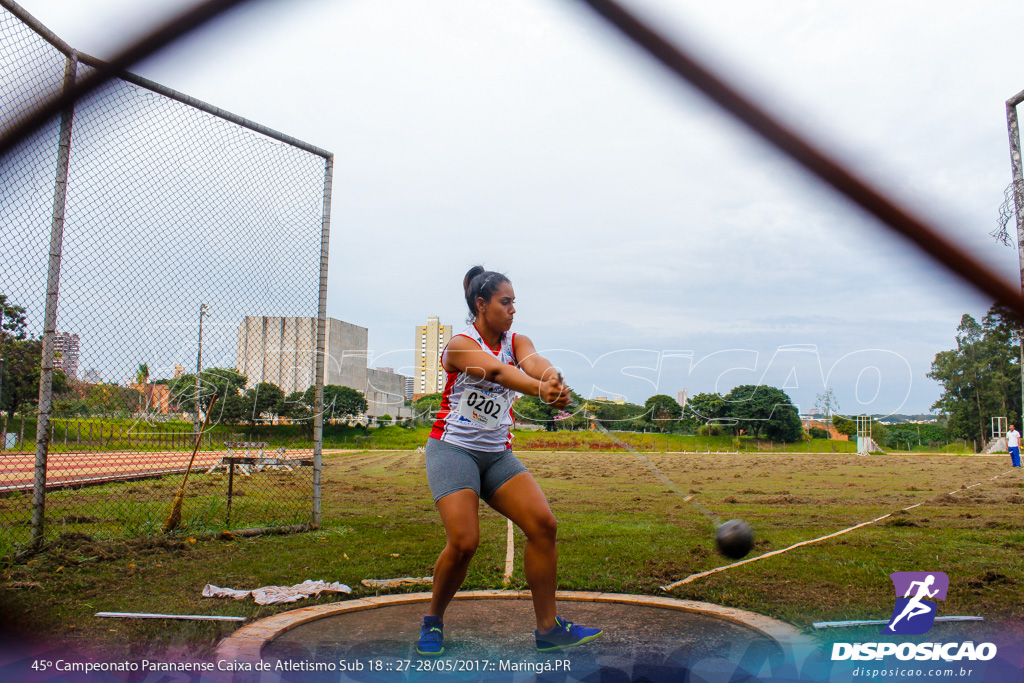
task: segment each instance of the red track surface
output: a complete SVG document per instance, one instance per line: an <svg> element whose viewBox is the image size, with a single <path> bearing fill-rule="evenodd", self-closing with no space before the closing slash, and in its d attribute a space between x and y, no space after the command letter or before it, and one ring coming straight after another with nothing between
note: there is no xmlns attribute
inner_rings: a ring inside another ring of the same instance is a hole
<svg viewBox="0 0 1024 683"><path fill-rule="evenodd" d="M47 460L47 488L58 488L72 485L141 478L185 471L191 454L191 450L182 452L96 452L50 453ZM0 453L0 492L15 490L31 490L33 485L35 453ZM227 450L198 452L196 456L192 472L205 470L216 464L227 454ZM288 456L309 455L309 451L289 451ZM245 451L236 451L232 455L243 455Z"/></svg>

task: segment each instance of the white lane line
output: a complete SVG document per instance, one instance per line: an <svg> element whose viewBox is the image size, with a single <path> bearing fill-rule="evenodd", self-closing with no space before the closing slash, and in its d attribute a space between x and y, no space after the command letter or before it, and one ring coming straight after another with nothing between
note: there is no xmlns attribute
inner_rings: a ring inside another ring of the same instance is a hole
<svg viewBox="0 0 1024 683"><path fill-rule="evenodd" d="M510 519L507 522L507 541L505 567L503 581L506 585L510 583L513 570L514 560L514 526Z"/></svg>

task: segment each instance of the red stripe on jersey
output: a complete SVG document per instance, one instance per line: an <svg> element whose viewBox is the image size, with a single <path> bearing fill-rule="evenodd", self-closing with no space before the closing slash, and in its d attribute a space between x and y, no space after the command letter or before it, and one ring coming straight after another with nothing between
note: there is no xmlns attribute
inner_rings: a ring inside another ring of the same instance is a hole
<svg viewBox="0 0 1024 683"><path fill-rule="evenodd" d="M451 413L450 398L451 391L460 372L447 372L446 386L443 390L441 404L429 438L435 438L442 441L446 428L446 418Z"/></svg>

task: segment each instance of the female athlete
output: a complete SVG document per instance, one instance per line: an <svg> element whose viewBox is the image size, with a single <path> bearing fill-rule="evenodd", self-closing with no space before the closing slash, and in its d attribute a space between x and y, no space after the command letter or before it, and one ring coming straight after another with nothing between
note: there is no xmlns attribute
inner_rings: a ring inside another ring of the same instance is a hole
<svg viewBox="0 0 1024 683"><path fill-rule="evenodd" d="M532 342L522 334L509 333L515 312L513 287L505 275L476 266L469 270L463 282L471 326L448 342L440 361L447 375L441 405L425 451L428 482L446 532L446 544L435 564L429 614L423 618L417 650L422 656L443 654L443 615L466 576L468 565L479 544L478 508L480 499L515 523L526 535L525 576L531 591L537 625L535 633L538 651L549 651L589 642L603 633L600 629L578 626L556 615L555 595L557 579L556 522L543 491L511 450L512 401L517 393L540 397L545 403L558 408L567 406L571 397L556 368L537 353Z"/></svg>

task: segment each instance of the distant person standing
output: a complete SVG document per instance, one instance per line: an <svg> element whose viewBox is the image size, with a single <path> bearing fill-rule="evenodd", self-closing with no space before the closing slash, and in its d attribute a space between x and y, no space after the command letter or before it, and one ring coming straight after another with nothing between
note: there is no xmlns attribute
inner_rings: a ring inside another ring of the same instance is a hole
<svg viewBox="0 0 1024 683"><path fill-rule="evenodd" d="M1021 467L1020 454L1020 440L1021 436L1012 423L1006 435L1008 451L1011 456L1012 464L1013 467Z"/></svg>

